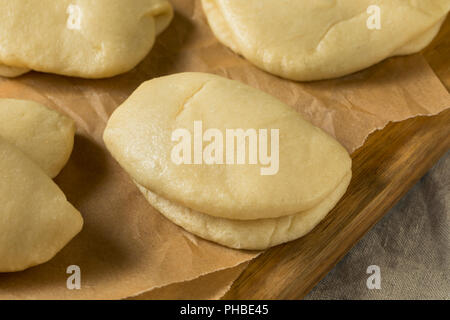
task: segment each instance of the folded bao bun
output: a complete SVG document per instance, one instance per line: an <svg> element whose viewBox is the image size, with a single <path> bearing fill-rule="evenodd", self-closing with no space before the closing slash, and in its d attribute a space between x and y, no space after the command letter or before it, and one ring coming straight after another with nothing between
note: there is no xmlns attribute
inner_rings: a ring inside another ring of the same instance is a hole
<svg viewBox="0 0 450 320"><path fill-rule="evenodd" d="M173 9L167 0L135 0L131 1L119 0L81 0L77 1L65 0L16 0L12 1L3 1L0 7L0 75L8 77L18 76L31 70L87 78L100 78L111 77L131 70L147 55L153 46L156 36L168 26L173 17Z"/></svg>
<svg viewBox="0 0 450 320"><path fill-rule="evenodd" d="M128 172L152 205L168 218L185 229L199 236L233 248L261 249L297 238L307 233L330 211L345 192L351 177L351 160L346 150L332 137L303 119L300 114L270 95L236 81L209 74L197 73L182 73L151 80L141 85L122 106L117 109L111 117L104 133L104 140L108 149L124 169ZM261 164L177 164L172 161L171 154L176 142L172 141L173 131L182 128L195 135L194 121L202 121L203 130L214 129L224 133L229 129L279 130L279 170L273 175L261 175Z"/></svg>
<svg viewBox="0 0 450 320"><path fill-rule="evenodd" d="M213 32L222 43L260 68L279 76L298 81L319 80L344 76L371 66L389 57L416 53L428 45L437 34L450 8L450 0L417 0L413 1L397 0L346 0L342 1L328 0L202 0L203 8Z"/></svg>
<svg viewBox="0 0 450 320"><path fill-rule="evenodd" d="M63 193L53 181L46 175L42 169L17 148L0 137L0 203L0 272L11 272L20 271L48 261L68 243L82 228L83 220L80 214L66 199Z"/></svg>
<svg viewBox="0 0 450 320"><path fill-rule="evenodd" d="M0 137L19 148L23 152L39 166L40 166L49 177L54 178L66 164L72 152L74 143L74 137L76 128L74 122L69 118L36 102L10 99L0 99Z"/></svg>
<svg viewBox="0 0 450 320"><path fill-rule="evenodd" d="M201 237L228 247L239 249L261 250L302 237L311 231L334 207L346 191L352 175L348 174L332 193L325 198L322 202L310 209L295 214L277 218L273 218L253 220L238 220L219 218L204 214L176 204L159 196L138 184L139 189L150 203L170 220L188 231Z"/></svg>

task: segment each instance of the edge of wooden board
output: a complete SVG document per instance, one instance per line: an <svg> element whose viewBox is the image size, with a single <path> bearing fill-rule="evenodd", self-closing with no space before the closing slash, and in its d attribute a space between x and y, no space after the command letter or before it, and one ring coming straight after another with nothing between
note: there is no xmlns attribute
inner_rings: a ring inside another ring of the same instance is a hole
<svg viewBox="0 0 450 320"><path fill-rule="evenodd" d="M302 299L337 263L389 210L450 148L450 110L446 110L435 116L422 116L395 123L391 123L385 128L370 135L364 146L353 153L353 179L346 194L328 216L308 235L295 241L269 249L249 264L223 299Z"/></svg>

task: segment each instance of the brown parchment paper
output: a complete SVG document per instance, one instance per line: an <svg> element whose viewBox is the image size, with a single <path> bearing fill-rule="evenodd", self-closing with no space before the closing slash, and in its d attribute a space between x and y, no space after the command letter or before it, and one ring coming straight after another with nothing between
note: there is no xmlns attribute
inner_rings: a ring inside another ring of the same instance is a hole
<svg viewBox="0 0 450 320"><path fill-rule="evenodd" d="M172 299L181 300L204 300L219 299L225 295L229 290L232 284L248 265L248 263L244 263L236 267L214 272L200 277L191 281L176 283L160 288L152 290L136 297L132 298L134 300L168 300Z"/></svg>
<svg viewBox="0 0 450 320"><path fill-rule="evenodd" d="M370 132L385 126L389 121L400 121L414 116L436 114L450 106L450 96L421 55L391 59L364 71L341 79L309 83L298 83L278 78L259 70L220 44L211 33L198 0L172 0L176 13L173 23L160 37L150 55L131 72L111 79L99 80L88 80L37 73L31 73L12 80L0 79L0 97L34 100L65 113L76 121L78 128L73 154L68 164L56 180L69 199L81 212L85 220L85 226L82 232L50 262L19 273L0 274L0 299L119 299L141 295L156 298L160 289L160 297L187 298L200 285L205 286L202 298L218 298L238 276L234 272L259 253L232 250L198 238L182 230L165 219L145 201L128 176L108 153L102 141L102 134L109 116L142 82L156 77L184 71L210 72L241 81L274 95L297 110L306 118L333 135L351 152L362 144ZM80 265L82 290L68 290L66 268L70 265ZM229 285L219 276L222 269Z"/></svg>

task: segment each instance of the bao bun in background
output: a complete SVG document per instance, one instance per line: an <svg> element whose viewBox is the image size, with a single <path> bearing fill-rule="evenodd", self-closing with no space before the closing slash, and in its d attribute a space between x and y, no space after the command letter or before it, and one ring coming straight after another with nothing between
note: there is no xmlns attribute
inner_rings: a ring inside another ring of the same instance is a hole
<svg viewBox="0 0 450 320"><path fill-rule="evenodd" d="M272 96L241 83L210 74L196 73L182 73L151 80L141 85L111 116L104 134L105 145L123 168L128 172L152 205L170 220L199 236L233 248L262 249L300 237L311 230L330 211L345 192L351 177L351 160L346 150L333 138L301 117L298 113ZM175 143L171 139L173 131L180 128L193 132L193 122L202 120L204 130L212 128L222 131L233 128L279 129L279 171L273 175L260 175L260 165L228 165L224 164L176 165L171 158L171 151Z"/></svg>
<svg viewBox="0 0 450 320"><path fill-rule="evenodd" d="M427 46L437 34L450 8L450 0L417 0L413 1L397 0L345 0L341 1L329 0L202 0L203 8L213 32L222 43L260 68L279 76L293 80L302 81L319 80L344 76L371 66L389 57L410 54L418 52ZM368 22L376 11L370 10L375 6L379 9L380 29L368 27Z"/></svg>
<svg viewBox="0 0 450 320"><path fill-rule="evenodd" d="M81 0L77 1L67 0L16 0L12 1L2 1L0 8L0 75L8 77L18 76L31 70L85 78L100 78L111 77L129 71L147 56L154 44L156 36L168 26L173 17L173 9L167 0L135 0L131 1L117 0Z"/></svg>

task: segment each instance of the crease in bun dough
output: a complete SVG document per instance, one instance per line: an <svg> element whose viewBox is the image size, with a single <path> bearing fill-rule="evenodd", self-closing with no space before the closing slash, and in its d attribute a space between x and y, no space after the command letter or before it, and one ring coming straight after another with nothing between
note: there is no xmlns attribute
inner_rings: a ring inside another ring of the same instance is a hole
<svg viewBox="0 0 450 320"><path fill-rule="evenodd" d="M332 137L303 119L298 113L274 97L239 82L204 73L182 73L151 80L141 85L113 114L108 122L104 135L105 144L116 160L131 176L151 202L173 221L201 237L227 245L243 248L260 248L286 241L301 235L310 228L293 226L293 234L287 234L284 241L276 236L268 242L266 236L269 226L286 221L285 217L311 211L311 218L324 216L335 203L333 193L337 189L346 191L351 173L351 160L346 150ZM193 133L193 121L202 120L203 130L214 128L223 132L227 129L279 129L279 172L271 176L261 176L259 165L205 165L177 165L171 161L171 150L176 142L171 141L172 132L181 127ZM211 220L203 225L225 225L224 221L233 220L229 230L241 230L245 223L263 224L259 240L246 239L245 235L236 231L235 240L220 240L220 236L214 237L198 230L201 226L191 226L181 215L186 210L192 213L192 222L200 220L198 213ZM315 206L328 209L314 210ZM268 222L263 219L275 219Z"/></svg>
<svg viewBox="0 0 450 320"><path fill-rule="evenodd" d="M0 198L1 207L0 212L0 272L12 272L21 271L33 266L44 263L54 257L82 228L83 220L80 214L66 199L65 195L37 164L30 159L20 150L0 137Z"/></svg>
<svg viewBox="0 0 450 320"><path fill-rule="evenodd" d="M10 99L0 99L0 137L17 147L35 162L38 166L42 168L47 175L52 178L56 177L66 164L73 150L75 130L76 130L75 123L69 118L36 102L30 101Z"/></svg>
<svg viewBox="0 0 450 320"><path fill-rule="evenodd" d="M302 81L319 80L344 76L371 66L385 59L393 56L410 54L418 52L427 46L437 34L450 9L450 0L418 0L414 1L394 0L346 0L342 1L328 0L309 1L305 0L201 0L210 26L219 41L260 68L276 75L293 80ZM373 5L377 5L381 11L381 29L369 29L366 24L371 15L366 10Z"/></svg>
<svg viewBox="0 0 450 320"><path fill-rule="evenodd" d="M167 0L135 0L131 1L117 0L43 0L37 1L25 0L3 1L0 7L0 75L8 77L18 76L31 70L85 78L105 78L128 72L147 56L154 44L156 36L168 27L173 17L173 8Z"/></svg>
<svg viewBox="0 0 450 320"><path fill-rule="evenodd" d="M4 65L0 65L0 76L12 78L17 77L24 74L30 72L28 71L32 71L30 69L22 68L9 67Z"/></svg>

